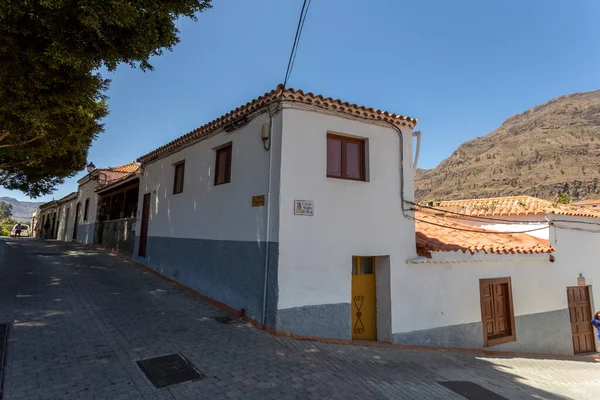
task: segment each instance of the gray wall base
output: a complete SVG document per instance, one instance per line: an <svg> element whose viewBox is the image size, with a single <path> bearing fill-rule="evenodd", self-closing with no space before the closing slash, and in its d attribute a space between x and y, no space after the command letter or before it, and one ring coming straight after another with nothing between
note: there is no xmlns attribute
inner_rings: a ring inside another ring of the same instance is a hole
<svg viewBox="0 0 600 400"><path fill-rule="evenodd" d="M285 309L281 309L277 311L277 322L276 329L284 332L298 335L327 338L344 339L351 339L351 303L339 303L297 307Z"/></svg>
<svg viewBox="0 0 600 400"><path fill-rule="evenodd" d="M517 341L484 348L487 350L573 355L573 349L569 311L568 309L520 316L515 317L516 333ZM455 325L438 328L402 333L393 333L394 343L399 344L457 348L469 348L484 349L483 342L483 328L481 322Z"/></svg>
<svg viewBox="0 0 600 400"><path fill-rule="evenodd" d="M244 309L249 317L262 323L262 316L266 246L266 242L227 241L162 237L148 237L146 257L142 258L137 256L139 245L139 237L136 237L133 259L151 268L165 276L181 283L208 297L223 303L237 310ZM268 271L267 290L266 322L269 326L274 326L278 295L277 281L278 251L279 247L277 242L271 242L269 246L270 259Z"/></svg>

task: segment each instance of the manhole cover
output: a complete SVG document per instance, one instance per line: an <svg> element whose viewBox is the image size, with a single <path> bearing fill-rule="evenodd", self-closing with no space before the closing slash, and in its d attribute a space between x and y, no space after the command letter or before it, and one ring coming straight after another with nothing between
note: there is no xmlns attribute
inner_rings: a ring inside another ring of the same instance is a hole
<svg viewBox="0 0 600 400"><path fill-rule="evenodd" d="M137 362L139 366L156 388L160 388L179 383L191 380L204 378L204 376L196 371L191 363L178 354L169 355L143 360Z"/></svg>
<svg viewBox="0 0 600 400"><path fill-rule="evenodd" d="M230 324L239 323L243 322L241 320L232 318L231 316L226 315L224 316L218 316L214 318L216 321L222 324Z"/></svg>
<svg viewBox="0 0 600 400"><path fill-rule="evenodd" d="M488 390L481 386L469 381L447 381L438 383L452 391L470 400L507 400L507 399L495 393Z"/></svg>

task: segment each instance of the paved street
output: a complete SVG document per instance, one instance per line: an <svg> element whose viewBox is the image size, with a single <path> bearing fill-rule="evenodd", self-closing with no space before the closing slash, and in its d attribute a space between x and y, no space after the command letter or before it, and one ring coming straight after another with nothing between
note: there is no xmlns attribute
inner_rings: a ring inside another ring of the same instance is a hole
<svg viewBox="0 0 600 400"><path fill-rule="evenodd" d="M465 399L437 383L441 381L472 381L505 398L572 399L596 398L600 388L600 364L594 362L525 358L483 357L475 354L438 351L421 351L329 344L275 337L246 324L221 324L214 320L222 311L135 265L103 252L76 245L29 240L2 239L0 243L0 323L11 323L4 381L4 399L226 399L233 398L256 399ZM156 389L137 365L136 361L178 352L196 366L206 378Z"/></svg>

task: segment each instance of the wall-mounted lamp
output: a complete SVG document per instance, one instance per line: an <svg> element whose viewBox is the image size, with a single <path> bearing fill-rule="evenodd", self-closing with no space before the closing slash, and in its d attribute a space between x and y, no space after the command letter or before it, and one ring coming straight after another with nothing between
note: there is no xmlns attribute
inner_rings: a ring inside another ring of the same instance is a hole
<svg viewBox="0 0 600 400"><path fill-rule="evenodd" d="M94 162L90 162L87 166L87 169L88 173L92 173L96 168L96 166L92 163Z"/></svg>
<svg viewBox="0 0 600 400"><path fill-rule="evenodd" d="M264 148L268 151L270 148L270 138L271 128L270 123L266 123L262 125L261 139L262 138Z"/></svg>

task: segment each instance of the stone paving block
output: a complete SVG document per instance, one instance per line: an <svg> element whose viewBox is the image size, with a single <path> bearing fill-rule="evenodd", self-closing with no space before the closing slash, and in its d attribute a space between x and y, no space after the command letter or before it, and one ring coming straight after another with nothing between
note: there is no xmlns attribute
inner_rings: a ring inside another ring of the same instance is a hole
<svg viewBox="0 0 600 400"><path fill-rule="evenodd" d="M296 340L272 336L247 324L221 325L214 320L222 311L137 266L112 256L77 245L52 242L0 240L0 321L14 322L9 339L4 399L86 399L90 398L123 399L294 399L461 399L437 383L442 380L469 380L509 399L532 398L558 399L567 398L579 399L594 398L600 390L600 365L593 362L527 358L501 358L461 353L375 348ZM138 360L179 352L207 377L202 380L192 381L157 390L149 381L136 364ZM40 257L33 253L50 244L57 256Z"/></svg>

